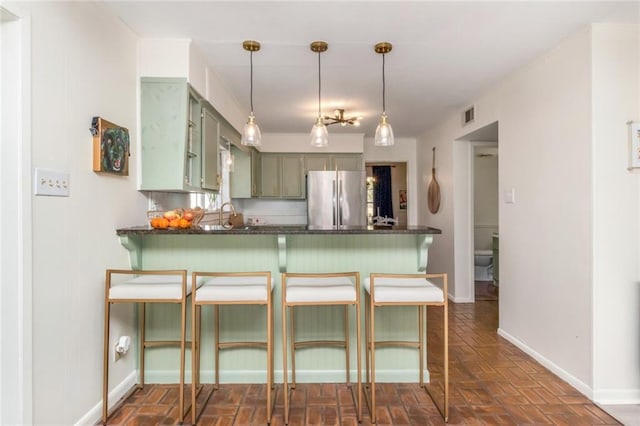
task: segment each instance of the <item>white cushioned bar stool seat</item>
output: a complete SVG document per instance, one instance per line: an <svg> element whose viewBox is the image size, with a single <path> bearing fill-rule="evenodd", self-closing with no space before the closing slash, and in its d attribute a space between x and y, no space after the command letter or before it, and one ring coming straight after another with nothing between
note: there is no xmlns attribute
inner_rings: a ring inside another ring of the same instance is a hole
<svg viewBox="0 0 640 426"><path fill-rule="evenodd" d="M273 312L272 293L274 286L274 281L270 272L192 272L192 283L203 283L197 289L192 298L192 333L200 335L200 322L202 305L213 305L214 313L214 337L215 389L219 389L220 350L236 348L265 348L267 355L266 359L267 365L266 374L267 398L266 423L270 424L275 400L274 383L273 336ZM266 307L266 339L261 341L227 342L221 342L220 321L220 308L224 305L254 305ZM192 351L192 362L194 373L194 383L198 383L200 366L200 348L193 346ZM192 424L196 425L198 414L196 407L196 386L192 386Z"/></svg>
<svg viewBox="0 0 640 426"><path fill-rule="evenodd" d="M342 272L338 273L282 273L282 323L284 395L284 422L288 425L290 389L288 381L287 354L290 348L292 378L291 389L295 389L296 383L295 350L303 347L326 346L345 348L345 357L346 383L350 386L349 316L348 307L355 306L356 327L357 377L357 419L361 420L362 391L361 380L361 357L360 304L360 277L358 272ZM343 306L344 340L318 340L296 341L294 321L294 308L302 306L321 306L332 305ZM291 343L288 349L287 324L291 338Z"/></svg>
<svg viewBox="0 0 640 426"><path fill-rule="evenodd" d="M448 422L448 331L447 274L391 274L373 273L364 282L365 295L366 386L372 424L376 422L376 400L375 351L376 347L383 347L396 346L417 348L419 352L419 383L427 392L439 410L445 422ZM375 308L383 306L416 306L418 313L418 341L381 341L375 339ZM442 357L433 357L443 361L443 365L439 367L443 381L443 404L438 403L429 388L424 382L424 369L427 365L427 352L426 347L429 323L426 319L426 310L432 307L442 307L442 318L443 328L442 333L434 333L435 339L442 340ZM436 286L436 281L442 285Z"/></svg>
<svg viewBox="0 0 640 426"><path fill-rule="evenodd" d="M103 403L102 422L106 424L108 417L108 391L109 353L112 346L109 342L110 320L110 308L113 303L139 303L139 323L139 366L140 388L144 386L145 360L145 348L150 347L175 346L180 347L180 381L179 404L180 421L184 418L185 351L188 343L186 339L186 299L191 293L192 284L187 282L187 270L130 270L108 269L106 273L105 288L103 375ZM174 341L146 341L146 303L169 303L180 304L181 308L180 325L180 340Z"/></svg>

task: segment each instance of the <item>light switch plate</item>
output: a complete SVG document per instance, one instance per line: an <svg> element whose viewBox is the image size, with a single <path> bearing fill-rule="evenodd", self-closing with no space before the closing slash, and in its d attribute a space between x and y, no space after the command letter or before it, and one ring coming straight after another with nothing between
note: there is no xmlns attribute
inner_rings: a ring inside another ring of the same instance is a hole
<svg viewBox="0 0 640 426"><path fill-rule="evenodd" d="M515 202L515 190L514 188L510 188L510 189L504 191L504 195L505 203L512 204L516 203Z"/></svg>
<svg viewBox="0 0 640 426"><path fill-rule="evenodd" d="M70 177L69 173L39 168L35 168L34 173L34 195L68 197L70 193Z"/></svg>

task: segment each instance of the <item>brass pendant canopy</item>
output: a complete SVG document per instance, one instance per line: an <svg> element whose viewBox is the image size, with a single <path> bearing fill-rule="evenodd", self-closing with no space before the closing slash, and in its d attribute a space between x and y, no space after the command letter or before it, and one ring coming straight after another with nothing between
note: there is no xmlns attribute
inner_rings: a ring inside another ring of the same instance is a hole
<svg viewBox="0 0 640 426"><path fill-rule="evenodd" d="M384 54L389 53L392 49L392 44L388 42L380 42L376 44L374 48L376 52L380 54Z"/></svg>
<svg viewBox="0 0 640 426"><path fill-rule="evenodd" d="M259 51L261 46L259 42L257 41L251 40L247 40L243 42L243 48L248 51L252 52Z"/></svg>

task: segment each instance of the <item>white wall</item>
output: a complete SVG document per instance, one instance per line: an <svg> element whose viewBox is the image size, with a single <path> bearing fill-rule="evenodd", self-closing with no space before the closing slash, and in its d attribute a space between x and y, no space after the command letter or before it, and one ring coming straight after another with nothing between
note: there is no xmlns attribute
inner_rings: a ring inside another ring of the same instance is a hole
<svg viewBox="0 0 640 426"><path fill-rule="evenodd" d="M637 172L627 172L627 146L626 121L640 118L638 28L595 24L574 34L537 60L507 78L476 100L476 122L461 129L459 111L447 117L440 125L418 139L420 197L425 200L431 165L429 154L432 146L438 147L439 179L443 194L442 210L435 215L428 214L421 223L443 228L443 234L430 251L430 270L445 270L453 276L453 298L467 299L468 258L461 255L469 250L469 201L457 188L468 182L471 152L464 136L494 121L499 120L499 214L501 267L500 332L584 393L602 402L640 402L639 323L640 286L638 280L640 191ZM515 189L515 204L505 204L504 191Z"/></svg>
<svg viewBox="0 0 640 426"><path fill-rule="evenodd" d="M136 50L136 37L118 19L114 19L97 3L74 2L66 3L21 3L4 3L16 15L29 19L31 27L31 68L25 71L31 78L31 97L24 100L30 104L31 116L29 125L32 159L25 158L24 168L41 167L70 172L70 197L32 197L32 217L25 217L32 229L33 239L24 243L31 247L33 259L33 424L72 424L92 409L97 413L100 407L102 379L102 343L104 272L107 267L129 267L128 253L119 243L114 229L143 221L146 208L144 197L136 191ZM103 176L92 172L92 139L88 129L95 114L128 128L132 137L132 153L129 177ZM114 310L113 335L133 333L132 308ZM131 355L112 366L111 385L117 385L135 372L135 363Z"/></svg>
<svg viewBox="0 0 640 426"><path fill-rule="evenodd" d="M601 25L593 25L592 35L593 137L592 143L593 241L593 379L594 399L603 403L640 402L640 335L639 331L640 293L640 272L639 268L640 250L638 236L640 232L640 177L638 171L629 172L626 168L629 157L626 120L640 120L639 94L640 62L640 32L636 26Z"/></svg>

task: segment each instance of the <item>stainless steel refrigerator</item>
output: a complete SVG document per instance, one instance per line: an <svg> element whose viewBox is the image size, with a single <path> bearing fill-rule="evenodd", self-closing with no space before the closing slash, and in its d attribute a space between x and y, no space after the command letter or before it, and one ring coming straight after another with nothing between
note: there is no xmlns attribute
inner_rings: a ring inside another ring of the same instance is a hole
<svg viewBox="0 0 640 426"><path fill-rule="evenodd" d="M366 177L364 171L309 171L307 177L307 199L308 225L310 229L335 229L367 226L366 213Z"/></svg>

